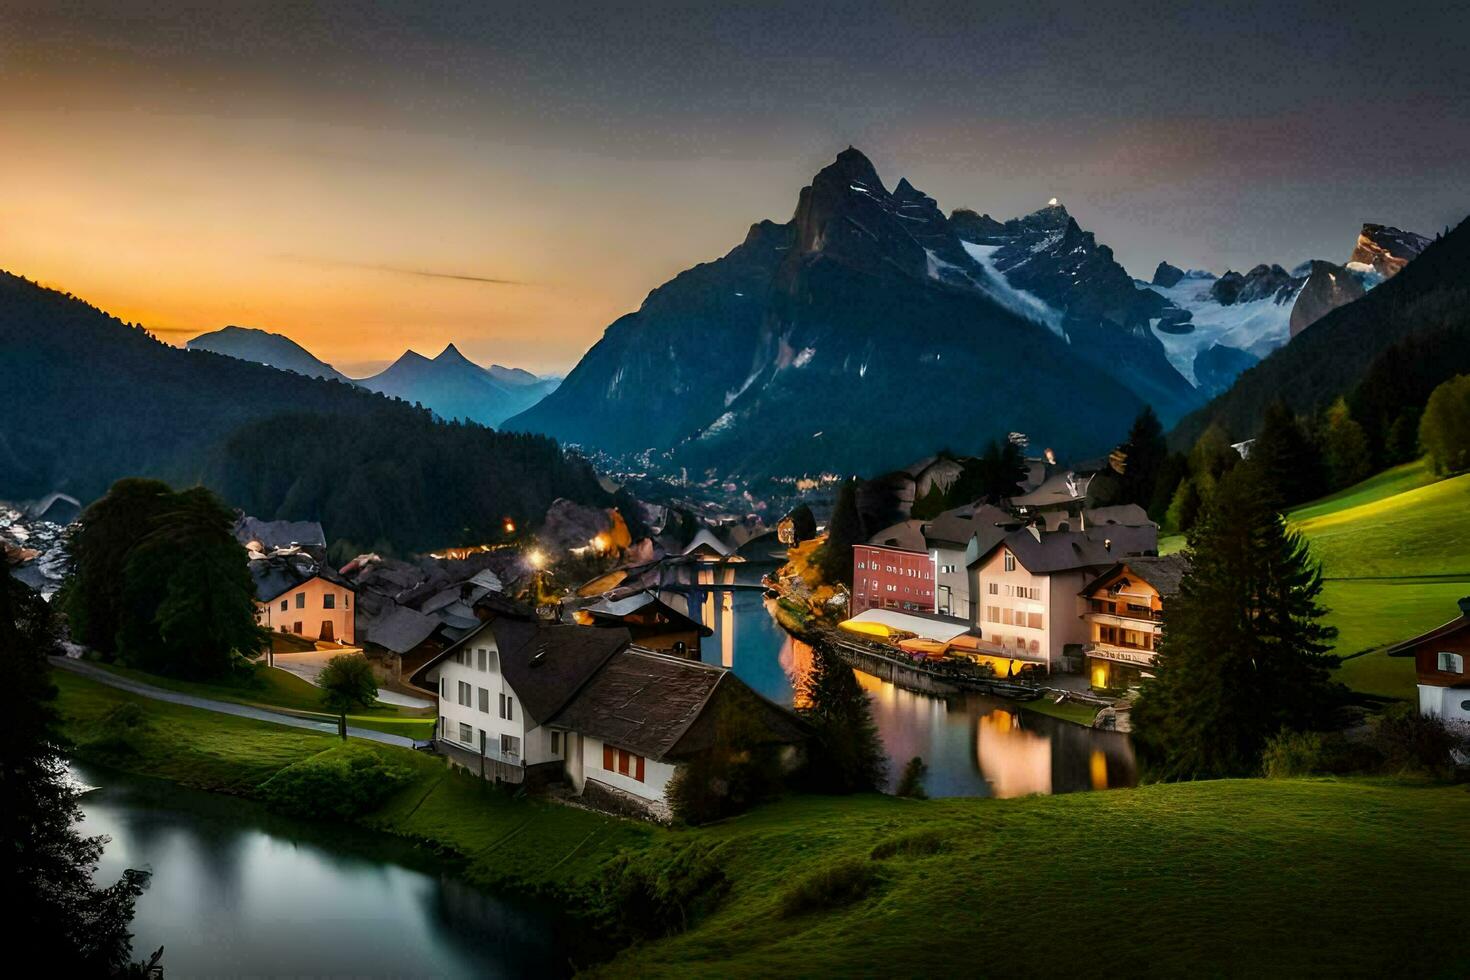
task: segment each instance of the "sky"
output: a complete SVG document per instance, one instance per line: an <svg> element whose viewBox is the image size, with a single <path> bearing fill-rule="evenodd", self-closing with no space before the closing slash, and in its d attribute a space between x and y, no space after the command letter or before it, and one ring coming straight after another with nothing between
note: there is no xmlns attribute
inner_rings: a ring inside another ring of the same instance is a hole
<svg viewBox="0 0 1470 980"><path fill-rule="evenodd" d="M850 143L870 155L890 189L903 175L949 210L965 206L1006 219L1059 199L1135 276L1148 277L1159 260L1217 271L1317 257L1344 261L1365 220L1432 234L1470 214L1470 7L1462 3L1194 4L1076 2L976 3L354 3L0 0L0 267L76 294L173 342L232 323L283 332L350 375L371 374L409 347L431 356L452 341L473 359L563 374L617 317L678 271L728 252L757 219L789 219L801 185Z"/></svg>

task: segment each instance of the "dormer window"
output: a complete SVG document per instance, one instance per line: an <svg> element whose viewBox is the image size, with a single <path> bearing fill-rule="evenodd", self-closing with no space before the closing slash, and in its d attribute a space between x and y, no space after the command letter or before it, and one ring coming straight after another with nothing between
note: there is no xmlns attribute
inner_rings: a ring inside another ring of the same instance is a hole
<svg viewBox="0 0 1470 980"><path fill-rule="evenodd" d="M1016 568L1016 561L1013 553L1006 551L1003 556L1004 570L1007 572L1013 572Z"/></svg>
<svg viewBox="0 0 1470 980"><path fill-rule="evenodd" d="M1460 654L1449 652L1438 652L1438 671L1459 674L1464 674L1463 658Z"/></svg>

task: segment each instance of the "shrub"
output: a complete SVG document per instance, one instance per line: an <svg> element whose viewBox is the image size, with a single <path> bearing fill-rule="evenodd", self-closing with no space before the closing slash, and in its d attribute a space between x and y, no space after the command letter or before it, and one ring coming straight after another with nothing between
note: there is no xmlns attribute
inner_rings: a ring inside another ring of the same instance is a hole
<svg viewBox="0 0 1470 980"><path fill-rule="evenodd" d="M1442 777L1453 774L1452 751L1465 744L1466 735L1458 726L1452 727L1439 717L1421 715L1414 705L1403 704L1388 708L1375 723L1374 743L1383 756L1385 768L1391 772L1419 772Z"/></svg>
<svg viewBox="0 0 1470 980"><path fill-rule="evenodd" d="M602 917L614 934L637 940L661 937L683 931L697 918L713 910L729 889L729 881L723 869L712 856L713 846L705 841L677 845L663 844L635 854L624 853L610 862L601 890Z"/></svg>
<svg viewBox="0 0 1470 980"><path fill-rule="evenodd" d="M936 832L929 832L912 834L882 842L874 847L870 855L873 860L883 860L900 855L920 857L945 852L951 849L950 841Z"/></svg>
<svg viewBox="0 0 1470 980"><path fill-rule="evenodd" d="M783 893L779 905L781 916L801 915L810 912L842 908L862 900L881 882L881 876L870 863L855 859L844 859L820 869L797 881Z"/></svg>
<svg viewBox="0 0 1470 980"><path fill-rule="evenodd" d="M95 723L92 736L85 741L86 748L92 751L117 755L137 753L137 739L151 730L146 714L136 702L126 701L116 705Z"/></svg>
<svg viewBox="0 0 1470 980"><path fill-rule="evenodd" d="M319 816L324 814L347 819L371 810L415 778L412 768L393 765L369 748L348 743L287 767L266 780L260 787L261 796L270 807L284 813L300 816Z"/></svg>
<svg viewBox="0 0 1470 980"><path fill-rule="evenodd" d="M1264 775L1268 778L1278 779L1309 775L1322 770L1323 742L1321 734L1316 732L1294 732L1283 729L1279 734L1269 739L1263 752L1262 763Z"/></svg>
<svg viewBox="0 0 1470 980"><path fill-rule="evenodd" d="M896 796L918 799L927 799L923 784L928 768L920 756L915 756L906 765L895 792Z"/></svg>

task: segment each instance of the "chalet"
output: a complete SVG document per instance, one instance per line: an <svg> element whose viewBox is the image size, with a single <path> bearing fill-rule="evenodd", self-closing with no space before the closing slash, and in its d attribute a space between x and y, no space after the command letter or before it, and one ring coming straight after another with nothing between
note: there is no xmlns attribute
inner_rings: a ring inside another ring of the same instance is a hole
<svg viewBox="0 0 1470 980"><path fill-rule="evenodd" d="M1124 557L1157 553L1157 529L1151 525L1144 527L1106 526L1085 531L1045 531L1033 526L1014 531L971 561L977 593L972 605L972 616L991 646L1010 655L1044 663L1049 670L1077 669L1087 635L1080 592L1095 576Z"/></svg>
<svg viewBox="0 0 1470 980"><path fill-rule="evenodd" d="M285 633L304 638L353 645L356 641L354 589L349 582L330 568L320 565L310 556L300 551L288 551L250 560L249 566L255 588L256 621L274 633Z"/></svg>
<svg viewBox="0 0 1470 980"><path fill-rule="evenodd" d="M572 622L586 626L623 628L628 632L634 642L645 648L664 652L688 659L699 660L701 653L701 638L713 635L713 630L664 602L651 590L639 590L628 593L621 590L576 609L572 614Z"/></svg>
<svg viewBox="0 0 1470 980"><path fill-rule="evenodd" d="M1161 557L1143 556L1129 558L1116 563L1081 589L1087 638L1084 648L1087 672L1092 687L1100 689L1118 689L1136 686L1154 667L1156 644L1162 630L1163 603L1178 592L1189 565L1181 554Z"/></svg>
<svg viewBox="0 0 1470 980"><path fill-rule="evenodd" d="M1470 617L1470 596L1459 599L1459 616L1439 627L1389 648L1387 654L1391 657L1414 657L1416 671L1420 713L1427 716L1436 716L1448 721L1470 722Z"/></svg>
<svg viewBox="0 0 1470 980"><path fill-rule="evenodd" d="M423 666L413 676L413 683L440 696L436 746L454 762L511 783L565 782L584 800L603 809L668 819L670 812L667 790L680 765L712 745L716 719L725 706L737 709L774 744L794 748L804 742L804 726L790 713L758 696L726 669L634 646L626 629L547 624L498 615Z"/></svg>

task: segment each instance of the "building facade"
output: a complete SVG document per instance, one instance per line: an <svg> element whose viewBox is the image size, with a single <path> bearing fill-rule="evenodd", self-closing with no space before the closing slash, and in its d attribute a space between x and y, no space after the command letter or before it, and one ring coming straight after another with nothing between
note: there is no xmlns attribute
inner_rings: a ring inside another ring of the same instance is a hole
<svg viewBox="0 0 1470 980"><path fill-rule="evenodd" d="M283 592L263 598L257 589L256 621L273 632L291 633L312 640L332 641L350 646L356 644L354 591L350 586L317 575L290 586Z"/></svg>
<svg viewBox="0 0 1470 980"><path fill-rule="evenodd" d="M1151 673L1156 661L1156 649L1162 630L1164 602L1175 594L1188 567L1181 555L1160 557L1138 557L1118 563L1087 584L1082 590L1087 636L1084 651L1089 682L1094 689L1121 689L1135 686Z"/></svg>
<svg viewBox="0 0 1470 980"><path fill-rule="evenodd" d="M1422 715L1439 717L1448 722L1470 722L1470 596L1459 600L1460 617L1433 630L1388 649L1389 657L1412 657L1415 662L1419 709Z"/></svg>
<svg viewBox="0 0 1470 980"><path fill-rule="evenodd" d="M916 612L934 612L936 607L935 565L923 533L923 521L909 520L880 531L865 544L854 546L853 590L850 611L852 615L874 608L885 608Z"/></svg>

